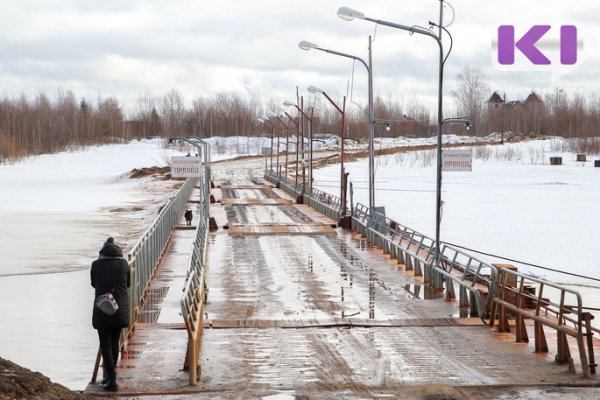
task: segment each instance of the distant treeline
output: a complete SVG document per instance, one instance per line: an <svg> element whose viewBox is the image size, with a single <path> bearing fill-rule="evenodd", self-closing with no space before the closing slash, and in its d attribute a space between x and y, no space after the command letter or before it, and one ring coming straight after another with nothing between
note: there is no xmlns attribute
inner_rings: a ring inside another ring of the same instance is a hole
<svg viewBox="0 0 600 400"><path fill-rule="evenodd" d="M294 108L283 109L279 100L271 99L265 102L257 98L247 98L235 93L219 93L215 95L200 97L188 102L178 90L173 89L158 97L146 93L139 96L137 103L126 114L117 98L110 97L93 100L77 97L72 91L59 90L53 98L42 92L35 96L5 97L0 100L0 164L29 155L57 152L94 144L107 143L138 138L188 136L206 137L219 136L256 136L286 133L283 124L290 125L290 134L296 134L296 125L288 121L283 111L296 118L297 114ZM587 99L578 94L570 96L558 89L542 98L538 96L520 101L510 101L496 92L490 94L478 70L466 69L458 76L459 90L453 93L456 100L456 110L444 114L456 113L470 117L473 127L469 134L482 136L494 132L507 131L569 137L597 137L600 124L600 103L596 98ZM399 136L418 137L434 135L436 131L436 115L413 96L409 101L378 97L374 101L376 123L376 136L395 137ZM311 96L310 101L314 109L313 132L341 134L341 114L322 96ZM346 133L351 139L365 139L367 134L366 111L348 101L345 116ZM273 125L258 121L271 110L282 116L283 125L272 117ZM444 133L467 133L462 125L444 125ZM341 108L343 99L334 99Z"/></svg>

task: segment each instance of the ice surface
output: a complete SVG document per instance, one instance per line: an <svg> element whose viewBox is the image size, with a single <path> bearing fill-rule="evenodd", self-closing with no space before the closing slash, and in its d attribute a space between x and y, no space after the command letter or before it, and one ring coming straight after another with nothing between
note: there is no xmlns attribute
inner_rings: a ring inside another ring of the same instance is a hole
<svg viewBox="0 0 600 400"><path fill-rule="evenodd" d="M510 144L486 146L484 150L474 150L473 172L444 172L442 180L442 209L441 240L483 251L548 267L594 277L600 280L600 262L597 257L598 227L600 223L597 200L600 196L600 168L593 168L593 160L586 163L577 162L575 154L552 151L551 140L540 140ZM435 189L436 171L434 150L417 154L397 154L377 157L375 171L375 202L377 206L385 206L387 215L394 220L433 237L435 236ZM354 188L353 201L368 205L368 178L367 159L345 165ZM339 165L332 165L315 172L315 186L336 195L339 190ZM519 268L559 282L579 280L567 276L528 267ZM563 166L549 166L549 156L563 156Z"/></svg>

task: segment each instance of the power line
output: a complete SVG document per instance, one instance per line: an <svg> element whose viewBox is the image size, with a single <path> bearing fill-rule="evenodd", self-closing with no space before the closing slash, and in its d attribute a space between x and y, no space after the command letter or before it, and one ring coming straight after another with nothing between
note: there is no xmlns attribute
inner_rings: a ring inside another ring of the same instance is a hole
<svg viewBox="0 0 600 400"><path fill-rule="evenodd" d="M443 242L443 243L456 247L491 257L492 257L525 265L540 269L554 272L572 276L595 281L600 282L600 279L564 271L559 270L530 263L509 258L504 257L497 255L480 251L474 249L448 242ZM597 286L593 288L598 288Z"/></svg>
<svg viewBox="0 0 600 400"><path fill-rule="evenodd" d="M402 189L384 188L380 188L375 190L378 191L405 192L417 192L434 193L436 192L432 190L410 189ZM317 185L313 185L315 186L324 187L339 188L339 185L325 185L319 184ZM359 190L368 190L368 187L361 187L353 186L354 190L358 189Z"/></svg>

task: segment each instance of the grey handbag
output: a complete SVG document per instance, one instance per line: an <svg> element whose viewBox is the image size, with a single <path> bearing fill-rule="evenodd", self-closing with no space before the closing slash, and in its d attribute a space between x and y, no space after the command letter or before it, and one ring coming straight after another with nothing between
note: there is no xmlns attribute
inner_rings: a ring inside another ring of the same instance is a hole
<svg viewBox="0 0 600 400"><path fill-rule="evenodd" d="M119 307L114 297L111 292L107 293L99 296L95 301L95 307L101 311L108 316L113 316L117 311Z"/></svg>

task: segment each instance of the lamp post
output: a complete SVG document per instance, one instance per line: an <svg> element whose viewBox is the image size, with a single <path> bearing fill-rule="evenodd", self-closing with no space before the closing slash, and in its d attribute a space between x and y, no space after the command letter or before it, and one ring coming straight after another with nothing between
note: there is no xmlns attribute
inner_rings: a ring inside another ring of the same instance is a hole
<svg viewBox="0 0 600 400"><path fill-rule="evenodd" d="M286 143L285 164L285 177L287 181L288 156L288 147L289 143L288 143L290 123L286 125L280 117L281 116L275 115L275 117L284 128L286 131ZM278 148L277 163L277 167L279 171L279 137L278 140Z"/></svg>
<svg viewBox="0 0 600 400"><path fill-rule="evenodd" d="M299 159L298 161L299 151L299 145L298 147L299 141L300 128L299 124L291 115L284 111L284 113L288 118L296 127L296 167L295 182L295 186L297 186L298 174L298 167ZM286 137L286 170L287 172L288 156L288 152L287 135Z"/></svg>
<svg viewBox="0 0 600 400"><path fill-rule="evenodd" d="M291 115L284 111L284 114L288 117L291 122L293 122L296 127L296 160L295 183L296 188L298 184L298 177L299 173L298 169L299 161L300 137L301 125ZM291 105L295 106L293 103L287 101L282 104L285 106L289 106ZM304 146L303 139L303 132L302 135L302 150ZM303 129L303 123L302 125L302 131ZM286 155L286 161L287 159L287 153ZM301 157L304 157L303 153ZM287 165L287 160L286 163Z"/></svg>
<svg viewBox="0 0 600 400"><path fill-rule="evenodd" d="M443 0L440 0L440 8L439 35L437 35L431 31L421 27L415 26L409 26L376 19L369 18L363 13L347 7L342 7L338 9L337 14L340 18L350 21L356 18L376 23L377 24L403 30L411 33L416 33L430 37L437 42L439 49L438 94L437 145L436 202L436 213L435 252L436 260L439 261L440 255L440 233L441 211L441 192L442 170L442 126L443 122L442 105L443 69L445 60L442 40L441 36L442 30L442 16Z"/></svg>
<svg viewBox="0 0 600 400"><path fill-rule="evenodd" d="M262 122L266 125L269 124L271 128L271 142L270 161L270 169L272 172L273 166L273 152L274 132L275 126L266 116L262 116L264 117L258 120Z"/></svg>
<svg viewBox="0 0 600 400"><path fill-rule="evenodd" d="M369 175L369 210L371 215L374 211L375 202L374 197L374 126L373 103L372 63L371 48L371 36L369 36L369 45L368 50L369 56L369 60L368 64L362 59L356 56L328 49L322 48L315 44L307 41L302 41L298 44L300 48L307 51L313 49L340 56L353 59L362 63L366 68L368 75L368 153Z"/></svg>
<svg viewBox="0 0 600 400"><path fill-rule="evenodd" d="M332 104L341 115L341 146L340 169L340 199L342 207L342 213L344 217L346 213L346 194L344 182L344 144L345 114L346 96L343 97L342 107L340 108L331 98L324 90L317 87L311 85L306 89L311 93L319 93L323 94L326 99Z"/></svg>
<svg viewBox="0 0 600 400"><path fill-rule="evenodd" d="M312 193L312 182L313 178L312 174L313 160L313 149L312 144L313 140L312 139L313 135L312 128L313 116L314 108L311 107L310 117L303 111L301 107L294 103L289 101L284 101L284 106L290 107L292 106L296 108L309 122L309 177L310 175L309 184L309 189ZM305 191L305 186L306 186L304 169L303 171L303 194Z"/></svg>

